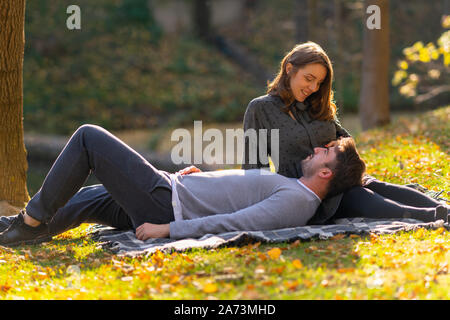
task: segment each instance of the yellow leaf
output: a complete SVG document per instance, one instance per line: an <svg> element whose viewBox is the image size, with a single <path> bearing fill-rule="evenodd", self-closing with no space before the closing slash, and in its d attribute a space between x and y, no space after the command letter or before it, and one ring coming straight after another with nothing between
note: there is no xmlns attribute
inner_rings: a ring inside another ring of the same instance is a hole
<svg viewBox="0 0 450 320"><path fill-rule="evenodd" d="M303 266L302 262L298 259L294 259L292 263L295 268L299 269L303 267Z"/></svg>
<svg viewBox="0 0 450 320"><path fill-rule="evenodd" d="M408 68L408 63L405 61L403 60L398 63L398 67L404 70L407 70Z"/></svg>
<svg viewBox="0 0 450 320"><path fill-rule="evenodd" d="M419 228L415 233L414 235L416 236L414 237L421 238L425 237L426 233L425 229L424 228Z"/></svg>
<svg viewBox="0 0 450 320"><path fill-rule="evenodd" d="M414 49L419 50L423 48L423 42L419 41L420 42L416 42L413 46Z"/></svg>
<svg viewBox="0 0 450 320"><path fill-rule="evenodd" d="M337 270L339 273L350 273L355 271L355 268L341 268Z"/></svg>
<svg viewBox="0 0 450 320"><path fill-rule="evenodd" d="M207 283L203 288L203 292L208 293L213 293L217 292L218 288L217 287L214 283Z"/></svg>
<svg viewBox="0 0 450 320"><path fill-rule="evenodd" d="M274 248L270 250L267 252L268 256L272 259L275 260L279 258L281 254L281 250L278 248Z"/></svg>

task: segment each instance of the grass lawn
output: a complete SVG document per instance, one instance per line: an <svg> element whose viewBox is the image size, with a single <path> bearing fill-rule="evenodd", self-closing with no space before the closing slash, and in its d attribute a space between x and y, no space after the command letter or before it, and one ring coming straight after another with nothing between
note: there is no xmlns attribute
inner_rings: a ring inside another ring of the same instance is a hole
<svg viewBox="0 0 450 320"><path fill-rule="evenodd" d="M211 250L198 249L185 252L161 253L134 258L114 255L103 250L87 236L88 224L55 237L52 242L37 246L25 246L12 249L0 246L0 299L7 299L450 299L450 232L444 229L430 230L419 229L415 231L382 236L336 236L332 240L286 243L271 245L256 244ZM445 190L443 196L450 199L450 164L449 160L450 142L450 106L412 118L400 118L386 128L359 134L357 138L359 149L368 166L368 172L380 179L401 184L415 182L435 191Z"/></svg>

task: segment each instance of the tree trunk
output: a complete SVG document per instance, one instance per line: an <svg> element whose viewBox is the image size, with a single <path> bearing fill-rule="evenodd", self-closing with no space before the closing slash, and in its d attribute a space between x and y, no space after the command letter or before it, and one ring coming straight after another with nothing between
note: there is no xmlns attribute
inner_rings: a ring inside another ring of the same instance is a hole
<svg viewBox="0 0 450 320"><path fill-rule="evenodd" d="M362 68L361 87L359 101L359 108L361 125L363 130L365 130L390 123L389 98L389 81L388 76L390 48L389 41L389 0L365 0L364 12L369 5L379 5L381 16L381 29L369 29L366 24L367 14L364 23L363 58Z"/></svg>
<svg viewBox="0 0 450 320"><path fill-rule="evenodd" d="M0 124L0 200L2 204L0 209L8 207L7 203L17 207L22 207L30 200L26 184L27 162L23 134L23 77L22 73L24 52L24 32L25 0L0 0L0 7ZM6 213L0 211L0 216Z"/></svg>
<svg viewBox="0 0 450 320"><path fill-rule="evenodd" d="M194 0L193 9L193 15L194 31L197 36L204 40L209 40L211 35L211 15L210 0Z"/></svg>
<svg viewBox="0 0 450 320"><path fill-rule="evenodd" d="M342 17L343 5L342 0L334 0L333 4L334 14L333 21L334 19L334 32L332 32L334 41L334 58L338 63L334 65L335 96L334 97L336 101L339 108L339 115L342 116L344 111L344 103L343 90L344 84L343 80L344 62L343 55L342 53L344 49L342 45L343 41L343 26Z"/></svg>
<svg viewBox="0 0 450 320"><path fill-rule="evenodd" d="M318 5L317 0L308 0L308 22L307 20L308 26L308 40L318 42L317 35L317 28L321 28L320 27L318 20Z"/></svg>
<svg viewBox="0 0 450 320"><path fill-rule="evenodd" d="M309 16L308 7L308 0L294 0L294 8L295 30L295 37L296 43L301 43L305 42L309 40L308 27L309 27L308 22L308 14Z"/></svg>

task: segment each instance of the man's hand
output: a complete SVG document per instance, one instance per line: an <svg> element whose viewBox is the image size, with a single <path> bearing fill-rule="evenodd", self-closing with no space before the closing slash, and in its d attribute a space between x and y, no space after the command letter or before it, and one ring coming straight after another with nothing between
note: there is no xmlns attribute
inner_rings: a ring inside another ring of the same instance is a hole
<svg viewBox="0 0 450 320"><path fill-rule="evenodd" d="M170 225L168 224L159 224L145 223L136 228L136 235L137 239L144 241L150 238L164 238L169 237L170 233Z"/></svg>
<svg viewBox="0 0 450 320"><path fill-rule="evenodd" d="M181 175L186 175L191 173L200 172L202 171L198 168L194 166L191 166L187 167L177 172Z"/></svg>

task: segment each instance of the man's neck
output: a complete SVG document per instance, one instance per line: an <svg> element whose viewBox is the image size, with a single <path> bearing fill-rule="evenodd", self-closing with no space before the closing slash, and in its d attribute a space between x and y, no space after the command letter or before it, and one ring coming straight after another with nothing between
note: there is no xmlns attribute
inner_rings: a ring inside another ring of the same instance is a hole
<svg viewBox="0 0 450 320"><path fill-rule="evenodd" d="M323 185L314 180L303 177L302 177L298 179L298 180L307 187L313 192L322 200L325 198L326 192L326 186Z"/></svg>

